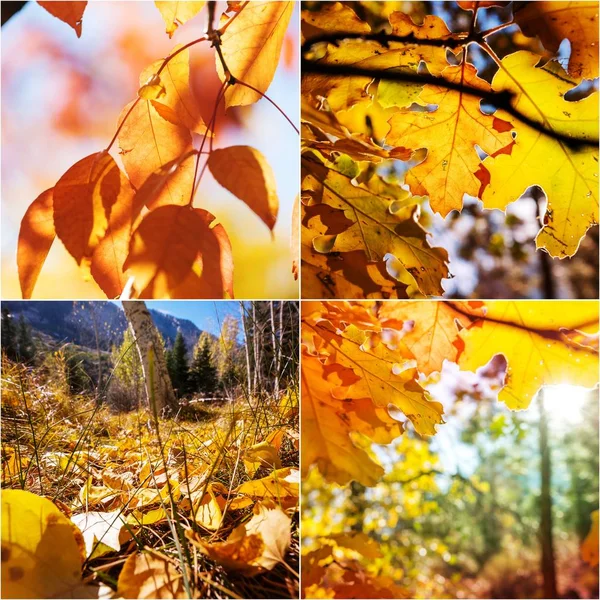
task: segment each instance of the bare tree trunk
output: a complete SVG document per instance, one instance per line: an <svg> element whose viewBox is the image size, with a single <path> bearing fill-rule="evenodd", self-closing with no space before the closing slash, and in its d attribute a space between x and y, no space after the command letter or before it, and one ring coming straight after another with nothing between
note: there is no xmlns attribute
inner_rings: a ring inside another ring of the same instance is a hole
<svg viewBox="0 0 600 600"><path fill-rule="evenodd" d="M256 306L254 302L252 304L252 317L253 339L254 376L253 387L253 394L256 394L257 389L259 381L258 382L260 368L260 364L258 355L259 351L259 342L257 333L257 329Z"/></svg>
<svg viewBox="0 0 600 600"><path fill-rule="evenodd" d="M542 388L538 395L540 416L539 423L539 444L541 463L540 469L541 481L540 510L540 523L539 534L542 554L541 559L541 566L543 577L544 597L549 599L558 598L555 564L552 523L551 469L551 454L548 442L548 423L544 403L544 392Z"/></svg>
<svg viewBox="0 0 600 600"><path fill-rule="evenodd" d="M251 392L251 383L252 385L251 370L250 354L249 343L249 338L247 324L243 302L240 302L240 309L242 321L242 325L244 330L245 342L245 350L247 373L247 384L248 394L252 393Z"/></svg>
<svg viewBox="0 0 600 600"><path fill-rule="evenodd" d="M175 406L176 402L174 393L163 353L161 342L151 316L143 301L123 301L122 304L127 318L134 333L135 338L142 365L144 376L146 392L149 406L159 414L166 408L171 408ZM154 399L154 406L151 404Z"/></svg>
<svg viewBox="0 0 600 600"><path fill-rule="evenodd" d="M274 393L276 397L279 395L279 373L280 367L279 363L280 353L280 336L276 332L274 305L273 301L270 301L270 310L271 332L271 337L273 350L274 366Z"/></svg>
<svg viewBox="0 0 600 600"><path fill-rule="evenodd" d="M102 360L99 339L99 334L96 315L95 306L93 303L90 303L91 314L95 337L98 365L98 377L97 392L96 399L97 403L101 403L102 401L101 393L100 393L102 381Z"/></svg>

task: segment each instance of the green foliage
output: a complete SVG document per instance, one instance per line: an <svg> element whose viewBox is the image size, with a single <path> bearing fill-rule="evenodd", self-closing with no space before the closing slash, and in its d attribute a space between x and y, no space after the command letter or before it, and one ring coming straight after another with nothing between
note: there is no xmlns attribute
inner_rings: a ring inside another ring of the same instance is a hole
<svg viewBox="0 0 600 600"><path fill-rule="evenodd" d="M198 392L206 397L213 396L219 385L217 369L214 360L212 344L212 340L210 336L207 332L203 332L198 341L194 353L194 358L190 369L189 378L190 385L194 391Z"/></svg>
<svg viewBox="0 0 600 600"><path fill-rule="evenodd" d="M182 333L178 330L172 350L167 351L167 366L173 387L178 397L181 397L190 391L189 380L189 368L187 354L187 350Z"/></svg>
<svg viewBox="0 0 600 600"><path fill-rule="evenodd" d="M21 313L19 320L17 340L18 342L18 353L20 360L28 363L32 361L35 355L35 350L33 338L32 339L30 328L22 314Z"/></svg>
<svg viewBox="0 0 600 600"><path fill-rule="evenodd" d="M14 360L17 356L18 352L17 333L10 313L7 308L2 308L1 327L1 332L2 348L8 357Z"/></svg>

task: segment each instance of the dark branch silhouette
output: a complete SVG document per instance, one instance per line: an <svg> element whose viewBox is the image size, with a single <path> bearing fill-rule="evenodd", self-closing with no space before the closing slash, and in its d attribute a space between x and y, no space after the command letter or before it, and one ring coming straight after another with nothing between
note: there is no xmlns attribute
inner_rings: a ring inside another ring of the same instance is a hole
<svg viewBox="0 0 600 600"><path fill-rule="evenodd" d="M338 33L314 37L303 44L302 49L301 71L303 76L309 73L335 76L360 77L425 85L434 85L479 98L496 110L500 109L536 131L560 142L572 150L579 150L586 147L598 147L599 140L580 136L573 136L557 131L526 115L513 106L515 95L508 90L498 91L488 91L450 81L442 77L414 72L373 69L338 63L329 63L307 59L305 55L316 43L325 42L336 44L346 39L376 40L385 47L392 41L440 47L457 48L477 41L486 34L475 34L461 39L453 38L433 40L416 39L413 34L406 36L397 36L384 34Z"/></svg>

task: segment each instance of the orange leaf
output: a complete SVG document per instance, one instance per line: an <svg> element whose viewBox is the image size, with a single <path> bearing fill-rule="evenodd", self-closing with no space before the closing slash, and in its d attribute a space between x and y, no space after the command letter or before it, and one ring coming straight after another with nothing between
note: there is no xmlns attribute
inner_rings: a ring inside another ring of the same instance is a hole
<svg viewBox="0 0 600 600"><path fill-rule="evenodd" d="M89 259L107 230L110 213L116 203L127 200L129 192L129 184L112 157L104 151L84 158L71 167L59 180L54 188L53 199L56 234L64 244L66 248L79 264L85 259Z"/></svg>
<svg viewBox="0 0 600 600"><path fill-rule="evenodd" d="M247 204L271 230L275 226L279 204L274 173L263 155L256 149L249 146L233 146L227 148L214 150L209 156L208 165L217 182Z"/></svg>
<svg viewBox="0 0 600 600"><path fill-rule="evenodd" d="M277 67L286 30L293 11L294 2L264 1L254 1L246 4L227 28L221 37L223 57L228 68L234 77L256 88L263 93L268 89ZM261 94L241 85L235 85L228 88L225 94L226 106L249 105L261 99ZM222 82L227 81L220 59L216 55L217 71ZM222 25L228 21L228 16L224 15Z"/></svg>
<svg viewBox="0 0 600 600"><path fill-rule="evenodd" d="M35 199L27 210L22 220L18 239L17 262L22 295L24 299L29 299L47 255L55 238L55 231L53 217L53 189L48 189Z"/></svg>
<svg viewBox="0 0 600 600"><path fill-rule="evenodd" d="M75 31L79 38L82 32L82 18L88 1L38 1L38 4L54 16L71 26Z"/></svg>
<svg viewBox="0 0 600 600"><path fill-rule="evenodd" d="M139 80L141 85L146 91L142 96L148 96L153 106L162 118L177 126L183 126L204 136L208 129L202 118L199 106L190 87L189 50L186 49L175 55L167 64L160 75L156 75L163 63L163 59L156 61L142 71ZM174 54L181 46L177 46L170 53Z"/></svg>
<svg viewBox="0 0 600 600"><path fill-rule="evenodd" d="M220 298L229 286L232 267L231 248L223 243L224 230L220 225L212 227L215 217L206 211L185 206L162 206L146 215L134 233L130 243L130 251L123 269L130 269L131 274L135 279L135 284L142 297L177 297L183 283L187 281L191 275L197 275L204 290L221 291Z"/></svg>
<svg viewBox="0 0 600 600"><path fill-rule="evenodd" d="M166 31L170 39L180 24L182 25L195 16L203 7L207 3L204 1L156 1L155 4L162 16L167 27Z"/></svg>
<svg viewBox="0 0 600 600"><path fill-rule="evenodd" d="M134 103L128 104L123 110L119 119L120 124L130 109L131 111L120 132L118 137L123 163L133 186L138 190L152 174L168 163L176 159L192 148L192 138L189 129L165 120L156 109L153 101L140 98ZM154 200L150 209L167 204L184 205L188 203L193 182L194 165L191 161L182 166L169 180L162 191Z"/></svg>

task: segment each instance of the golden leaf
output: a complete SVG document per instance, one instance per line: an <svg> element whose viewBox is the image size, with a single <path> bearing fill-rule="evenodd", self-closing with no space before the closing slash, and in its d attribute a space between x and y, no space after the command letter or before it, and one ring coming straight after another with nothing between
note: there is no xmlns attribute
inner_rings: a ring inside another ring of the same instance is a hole
<svg viewBox="0 0 600 600"><path fill-rule="evenodd" d="M154 1L164 20L166 25L166 31L170 39L180 24L181 26L199 13L206 3L206 1Z"/></svg>

